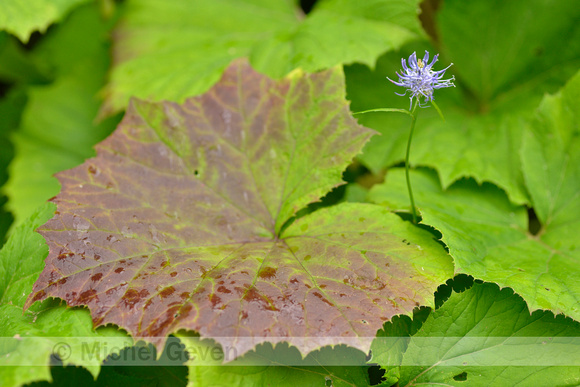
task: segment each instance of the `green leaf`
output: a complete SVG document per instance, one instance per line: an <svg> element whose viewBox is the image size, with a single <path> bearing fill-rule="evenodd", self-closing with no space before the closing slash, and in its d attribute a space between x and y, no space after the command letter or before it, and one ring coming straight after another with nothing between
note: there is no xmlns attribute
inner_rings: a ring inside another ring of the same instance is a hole
<svg viewBox="0 0 580 387"><path fill-rule="evenodd" d="M548 384L556 386L576 386L580 381L580 371L577 365L579 360L580 324L562 316L553 317L553 313L538 311L531 315L524 301L509 289L501 290L494 284L477 284L463 293L455 293L438 309L431 313L419 331L409 340L407 349L403 356L399 386L432 385L461 386L487 386L491 385L520 386L535 386ZM381 340L377 340L377 346L381 345Z"/></svg>
<svg viewBox="0 0 580 387"><path fill-rule="evenodd" d="M557 236L557 240L550 244L554 245L559 240L568 240L572 242L576 239L570 232L577 230L578 222L577 218L580 213L580 131L578 124L580 117L577 107L580 101L580 72L578 72L558 94L544 98L538 110L530 130L525 133L521 155L525 180L532 199L533 207L544 229L540 233L551 231L552 235ZM564 248L558 244L557 249Z"/></svg>
<svg viewBox="0 0 580 387"><path fill-rule="evenodd" d="M3 0L0 4L0 29L5 30L15 35L26 44L32 32L37 31L44 32L50 24L60 21L69 11L80 4L88 1L86 0L29 0L24 2L19 0Z"/></svg>
<svg viewBox="0 0 580 387"><path fill-rule="evenodd" d="M466 2L459 0L445 1L437 17L444 56L453 59L453 69L463 83L474 95L481 107L488 107L510 94L520 94L519 89L528 89L537 94L549 87L560 84L577 71L580 58L580 26L577 22L580 12L574 0L567 0L550 3L540 0L519 0L507 2L480 0Z"/></svg>
<svg viewBox="0 0 580 387"><path fill-rule="evenodd" d="M266 386L270 385L283 386L358 386L369 385L367 368L365 364L365 354L358 350L343 345L332 348L326 346L303 357L299 350L284 343L279 344L274 347L269 343L260 345L254 350L225 365L222 363L226 356L222 348L210 340L201 340L197 337L191 335L179 334L180 338L184 343L189 355L188 367L189 371L189 386L214 386L217 379L221 385L244 386Z"/></svg>
<svg viewBox="0 0 580 387"><path fill-rule="evenodd" d="M415 173L411 180L417 196L417 204L423 215L423 222L439 229L456 263L456 272L463 272L488 281L496 282L502 286L510 286L528 302L531 310L542 308L580 319L580 286L574 275L580 258L576 245L576 236L580 231L580 207L578 199L580 190L580 138L577 123L579 118L575 108L580 98L580 72L557 95L545 97L538 110L532 126L526 133L521 155L526 182L541 224L541 230L535 235L529 234L525 208L511 204L503 192L489 185L478 186L471 181L460 181L443 192L435 175L424 171ZM372 201L389 203L397 209L406 208L407 200L402 171L394 171L389 174L386 184L373 188L370 195Z"/></svg>
<svg viewBox="0 0 580 387"><path fill-rule="evenodd" d="M247 0L227 0L184 2L179 0L142 0L128 2L122 21L115 33L114 64L107 90L107 100L102 113L107 114L124 110L131 96L158 101L166 99L181 102L187 97L201 94L217 81L228 64L235 58L249 56L252 64L257 70L273 77L280 77L297 68L312 72L340 64L358 61L372 65L382 52L398 48L406 42L415 39L423 34L417 18L418 1L396 1L380 0L366 1L361 4L343 0L322 0L309 15L304 17L291 1Z"/></svg>
<svg viewBox="0 0 580 387"><path fill-rule="evenodd" d="M187 359L187 353L183 351L184 345L177 339L171 337L166 344L163 353L159 356L151 344L145 345L141 342L112 354L105 359L96 380L91 373L84 368L71 366L63 367L60 361L54 361L51 368L52 383L44 382L37 382L27 386L32 387L64 386L77 385L102 386L147 387L178 387L187 385L188 375L187 367L181 364Z"/></svg>
<svg viewBox="0 0 580 387"><path fill-rule="evenodd" d="M4 32L0 32L0 78L3 82L18 83L39 83L46 82L46 77L41 72L29 53L27 53L17 39Z"/></svg>
<svg viewBox="0 0 580 387"><path fill-rule="evenodd" d="M53 204L46 204L42 208L35 211L34 215L22 225L18 227L18 232L12 236L0 252L0 304L4 305L9 304L22 307L32 286L43 266L43 260L48 253L48 249L41 236L35 233L34 230L51 218L54 213L55 207Z"/></svg>
<svg viewBox="0 0 580 387"><path fill-rule="evenodd" d="M14 216L16 225L21 223L40 205L59 191L59 185L53 174L81 163L87 158L94 155L93 145L108 135L114 127L117 119L111 119L98 124L94 122L99 104L95 95L102 86L107 66L107 45L102 39L107 27L104 23L99 21L99 15L96 7L83 7L55 32L36 54L40 58L51 57L55 67L64 73L51 85L30 87L28 93L29 98L22 117L19 130L15 131L12 138L16 154L9 167L10 178L3 190L9 199L7 206ZM63 61L68 57L61 58L59 53L66 50L53 48L63 44L80 55L74 62L67 59L68 67L65 72ZM71 35L75 33L82 36L86 45L93 49L75 49L69 44ZM78 25L83 25L86 29L79 29ZM90 40L98 40L98 44Z"/></svg>
<svg viewBox="0 0 580 387"><path fill-rule="evenodd" d="M115 20L102 18L101 10L95 1L77 8L60 24L54 27L37 43L33 47L29 54L42 73L54 79L74 73L82 74L81 68L89 67L93 69L96 80L102 85L104 76L103 75L110 65L110 58L111 40L110 36Z"/></svg>
<svg viewBox="0 0 580 387"><path fill-rule="evenodd" d="M344 96L344 77L339 67L311 75L298 72L278 82L257 73L243 60L230 65L220 82L206 94L188 100L183 104L134 101L116 132L97 146L98 156L73 169L57 175L64 188L55 199L59 214L40 229L51 245L47 265L27 303L48 297L60 297L72 305L88 305L96 325L114 323L160 346L168 334L183 329L198 331L202 337L215 339L221 346L235 346L239 357L262 342L288 341L305 354L324 345L348 344L366 351L383 322L398 314L410 314L417 305L433 305L433 291L452 274L451 259L429 233L416 228L376 205L345 203L314 212L286 225L297 212L342 183L341 173L373 132L354 123Z"/></svg>
<svg viewBox="0 0 580 387"><path fill-rule="evenodd" d="M416 203L425 224L433 226L443 234L442 241L447 245L454 260L456 273L465 273L484 280L511 287L526 300L531 310L548 308L556 313L563 313L580 320L580 289L575 277L578 255L572 250L573 242L566 234L559 238L560 233L557 229L554 234L547 231L540 238L528 233L526 207L511 204L503 191L487 183L481 186L472 180L462 180L443 191L435 173L426 171L413 171L411 177ZM403 170L391 170L384 185L374 186L369 195L371 201L385 204L394 210L408 210L409 206ZM570 224L573 231L577 224Z"/></svg>
<svg viewBox="0 0 580 387"><path fill-rule="evenodd" d="M580 60L580 11L575 1L560 1L553 4L535 0L530 2L522 0L503 2L479 0L467 3L460 1L446 1L436 18L440 43L436 50L427 44L404 47L400 56L386 55L378 64L375 73L358 65L346 70L349 99L353 100L353 112L381 107L406 108L409 100L393 95L404 90L385 81L385 76L395 77L395 71L400 70L400 59L415 51L421 56L425 49L433 53L441 52L440 62L434 66L437 70L454 63L445 76L455 75L457 88L436 90L434 96L447 121L442 122L434 109L422 109L419 114L410 159L411 165L432 167L438 170L444 188L463 177L474 177L478 182L489 181L505 189L513 203L530 204L530 199L525 187L519 155L523 131L544 93L555 91L577 71ZM361 161L375 172L398 163L404 159L409 122L399 117L378 113L371 117L367 114L359 119L361 123L379 131L382 135L374 138L364 150ZM522 16L523 8L530 12Z"/></svg>
<svg viewBox="0 0 580 387"><path fill-rule="evenodd" d="M400 377L400 371L399 367L386 367L393 365L399 365L407 348L409 342L408 338L416 333L430 313L430 308L422 308L414 310L413 321L407 316L397 316L387 323L382 329L377 332L377 339L372 342L371 349L372 357L369 363L384 365L385 371L383 385L390 386L396 384Z"/></svg>
<svg viewBox="0 0 580 387"><path fill-rule="evenodd" d="M95 343L108 344L110 348L122 348L124 342L130 342L122 333L105 330L101 333L94 331L90 315L87 310L72 309L54 302L43 302L24 312L23 307L25 300L44 265L44 260L48 249L41 236L33 231L41 224L52 217L55 205L45 203L32 217L17 228L0 253L0 324L0 378L3 386L17 386L34 381L51 379L49 368L53 351L64 357L65 364L82 364L95 376L99 373L100 363L108 354L107 350L97 352L92 357L83 352L83 344L91 348Z"/></svg>

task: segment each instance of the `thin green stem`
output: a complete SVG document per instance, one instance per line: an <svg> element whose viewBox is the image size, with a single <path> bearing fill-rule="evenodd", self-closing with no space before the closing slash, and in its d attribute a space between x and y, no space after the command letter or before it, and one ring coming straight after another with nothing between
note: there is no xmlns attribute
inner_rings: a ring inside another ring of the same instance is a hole
<svg viewBox="0 0 580 387"><path fill-rule="evenodd" d="M411 112L411 120L412 118L410 129L409 136L407 144L405 160L405 167L406 181L410 200L411 206L413 223L417 225L417 217L414 199L410 180L409 171L409 159L411 143L415 125L417 114L418 99L416 99L415 103Z"/></svg>
<svg viewBox="0 0 580 387"><path fill-rule="evenodd" d="M364 111L363 111L351 113L354 115L363 114L374 112L396 112L405 114L409 115L413 114L407 110L394 108L377 108Z"/></svg>
<svg viewBox="0 0 580 387"><path fill-rule="evenodd" d="M411 116L411 124L407 146L405 160L405 170L407 186L411 205L413 223L417 225L417 217L413 194L410 180L409 171L409 162L410 148L415 125L417 114L417 107L419 106L418 99L416 99L412 109L410 112L406 110L401 109L389 108L379 108L353 113L353 115L360 114L375 112L397 112L407 114ZM442 117L442 115L437 106L436 108Z"/></svg>

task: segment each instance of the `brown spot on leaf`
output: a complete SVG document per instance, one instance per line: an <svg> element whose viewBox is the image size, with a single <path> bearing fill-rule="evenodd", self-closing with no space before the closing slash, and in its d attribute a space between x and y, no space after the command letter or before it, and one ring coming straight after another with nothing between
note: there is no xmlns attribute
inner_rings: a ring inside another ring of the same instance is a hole
<svg viewBox="0 0 580 387"><path fill-rule="evenodd" d="M169 286L169 287L164 288L159 294L161 298L166 298L170 296L175 292L175 288L173 286Z"/></svg>
<svg viewBox="0 0 580 387"><path fill-rule="evenodd" d="M94 282L99 281L103 276L103 274L101 273L97 273L92 276L91 275L91 280Z"/></svg>
<svg viewBox="0 0 580 387"><path fill-rule="evenodd" d="M65 253L62 253L57 256L58 261L59 260L63 260L69 257L71 257L75 255L73 252L69 252Z"/></svg>
<svg viewBox="0 0 580 387"><path fill-rule="evenodd" d="M145 303L144 308L146 310L150 307L153 302L153 299L150 299Z"/></svg>
<svg viewBox="0 0 580 387"><path fill-rule="evenodd" d="M278 310L273 304L273 302L266 296L261 294L253 287L251 287L244 296L243 299L248 302L255 303L259 305L260 309L265 309L274 311Z"/></svg>
<svg viewBox="0 0 580 387"><path fill-rule="evenodd" d="M138 303L143 299L149 295L149 293L146 289L142 289L139 291L135 289L129 289L122 298L122 302L131 309Z"/></svg>
<svg viewBox="0 0 580 387"><path fill-rule="evenodd" d="M117 268L113 271L118 274L119 274L125 271L125 269L121 267Z"/></svg>
<svg viewBox="0 0 580 387"><path fill-rule="evenodd" d="M209 300L213 308L215 309L218 304L221 304L221 298L214 293L213 293L209 296Z"/></svg>
<svg viewBox="0 0 580 387"><path fill-rule="evenodd" d="M155 319L150 325L147 331L148 335L153 337L160 336L161 332L168 328L175 319L175 315L176 315L180 308L180 307L176 305L170 308L161 316Z"/></svg>
<svg viewBox="0 0 580 387"><path fill-rule="evenodd" d="M275 277L277 270L276 268L270 267L266 267L261 270L260 271L258 275L261 278L267 280L269 280Z"/></svg>
<svg viewBox="0 0 580 387"><path fill-rule="evenodd" d="M77 304L86 304L97 296L97 291L94 289L90 289L83 292L82 291L76 301Z"/></svg>
<svg viewBox="0 0 580 387"><path fill-rule="evenodd" d="M173 272L169 274L171 275L169 276L173 277L177 276L178 273L177 272Z"/></svg>
<svg viewBox="0 0 580 387"><path fill-rule="evenodd" d="M34 296L30 301L29 304L32 305L32 303L36 302L36 301L44 299L46 297L46 293L44 290L40 290L42 291L37 292Z"/></svg>
<svg viewBox="0 0 580 387"><path fill-rule="evenodd" d="M217 289L218 292L224 293L228 293L228 294L232 292L224 286L219 286Z"/></svg>
<svg viewBox="0 0 580 387"><path fill-rule="evenodd" d="M315 291L314 293L313 291L314 296L315 296L325 303L332 307L336 306L334 305L325 298L319 293Z"/></svg>

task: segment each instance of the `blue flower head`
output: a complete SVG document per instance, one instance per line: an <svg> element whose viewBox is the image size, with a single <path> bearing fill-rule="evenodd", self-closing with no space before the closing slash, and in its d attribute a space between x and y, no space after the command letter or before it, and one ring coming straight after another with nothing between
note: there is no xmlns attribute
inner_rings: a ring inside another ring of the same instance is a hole
<svg viewBox="0 0 580 387"><path fill-rule="evenodd" d="M401 59L403 70L401 73L397 72L399 78L398 83L387 77L395 85L408 88L404 94L394 93L401 96L406 95L409 91L411 92L410 101L410 111L413 103L413 98L416 98L419 103L419 106L423 107L419 99L424 96L424 104L433 100L433 90L448 87L455 86L452 81L455 80L454 75L449 79L442 79L445 72L453 63L444 69L439 71L433 71L432 67L438 59L438 53L433 59L431 63L428 63L429 57L429 52L425 50L425 55L423 60L416 58L415 52L408 58L408 67L404 58Z"/></svg>

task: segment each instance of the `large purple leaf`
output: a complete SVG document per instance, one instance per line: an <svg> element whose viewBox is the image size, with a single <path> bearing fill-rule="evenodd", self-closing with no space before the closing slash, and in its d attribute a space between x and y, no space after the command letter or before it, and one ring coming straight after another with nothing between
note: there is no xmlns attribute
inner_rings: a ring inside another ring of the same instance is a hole
<svg viewBox="0 0 580 387"><path fill-rule="evenodd" d="M384 321L399 313L409 314L417 305L432 305L434 290L453 273L451 259L429 234L414 227L378 206L367 204L345 204L312 213L283 229L283 225L299 210L341 183L341 172L373 133L357 124L350 115L344 96L344 80L340 68L310 75L297 72L279 83L254 72L246 62L239 61L230 66L219 83L205 95L187 100L182 106L171 102L150 103L134 100L116 132L96 147L98 156L73 169L58 174L63 190L54 200L57 204L56 216L39 229L51 247L45 266L26 304L49 297L60 297L70 305L88 305L96 325L113 323L160 346L167 335L181 329L194 330L242 354L263 341L289 341L305 353L322 345L346 343L367 351L371 341L356 338L373 337Z"/></svg>

